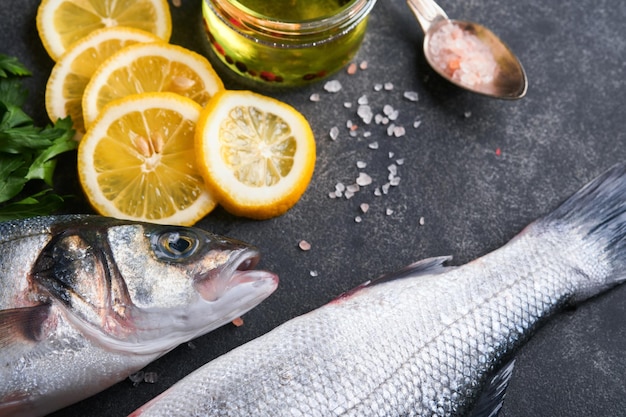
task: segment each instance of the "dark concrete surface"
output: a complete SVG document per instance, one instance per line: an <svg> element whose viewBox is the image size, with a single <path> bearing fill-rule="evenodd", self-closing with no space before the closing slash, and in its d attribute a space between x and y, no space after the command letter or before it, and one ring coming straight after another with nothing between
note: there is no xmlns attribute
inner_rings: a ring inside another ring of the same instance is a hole
<svg viewBox="0 0 626 417"><path fill-rule="evenodd" d="M338 94L327 94L320 83L294 91L270 93L294 105L308 118L317 137L318 159L313 181L298 205L282 217L266 221L252 221L231 216L219 209L198 224L202 227L256 244L264 254L261 267L277 272L281 278L280 289L265 302L244 317L244 327L226 326L174 350L145 369L158 374L157 383L134 386L128 379L100 394L54 414L60 416L124 416L202 364L300 314L317 307L358 284L422 258L439 255L453 255L455 264L465 263L504 244L532 220L549 211L593 177L626 157L626 3L606 0L579 0L575 2L546 2L542 0L440 1L450 17L474 20L490 28L510 45L524 65L531 83L526 98L510 103L470 94L445 83L426 66L421 49L422 34L403 0L379 0L372 14L366 39L354 62L368 61L368 68L351 76L343 72L334 76L344 87ZM517 354L516 368L500 417L624 416L626 407L626 286L622 286L555 317ZM53 64L42 47L35 31L36 1L4 0L0 6L0 52L16 56L35 72L26 83L31 92L27 111L43 124L47 121L44 109L44 86ZM355 113L357 99L365 93L376 113L387 103L400 111L396 124L406 128L406 136L390 139L381 125L360 126L358 138L348 136L346 121L360 122ZM208 54L201 30L200 0L183 0L181 8L172 7L174 29L171 41ZM369 163L365 170L375 182L348 200L327 197L337 182L353 183L358 174L357 159ZM374 188L386 182L388 164L402 157L405 163L397 169L402 182L380 198L373 195ZM65 186L78 191L72 157L64 161ZM391 91L374 92L375 83L394 83ZM403 91L419 92L419 102L402 99ZM328 132L335 125L342 132L336 141L330 140ZM305 253L297 247L302 238L311 243L312 249ZM229 88L243 88L237 80L226 79ZM89 211L85 203L79 201L74 211ZM358 210L362 202L371 206L365 215ZM312 93L320 93L319 103L308 100ZM353 103L353 109L344 108L344 101ZM379 150L367 147L377 140ZM364 130L371 131L371 137L363 138Z"/></svg>

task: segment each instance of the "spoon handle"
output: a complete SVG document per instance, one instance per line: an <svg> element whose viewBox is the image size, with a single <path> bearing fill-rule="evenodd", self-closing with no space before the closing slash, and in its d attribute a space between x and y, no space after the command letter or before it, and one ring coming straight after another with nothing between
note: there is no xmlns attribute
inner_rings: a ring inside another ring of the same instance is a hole
<svg viewBox="0 0 626 417"><path fill-rule="evenodd" d="M442 19L448 19L448 17L444 10L433 0L407 0L408 5L415 15L425 34L433 23Z"/></svg>

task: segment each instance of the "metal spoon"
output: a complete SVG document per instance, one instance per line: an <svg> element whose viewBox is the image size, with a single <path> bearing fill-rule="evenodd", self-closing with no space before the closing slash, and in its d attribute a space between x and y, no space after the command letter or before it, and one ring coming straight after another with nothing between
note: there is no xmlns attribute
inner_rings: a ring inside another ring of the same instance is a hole
<svg viewBox="0 0 626 417"><path fill-rule="evenodd" d="M407 0L408 5L415 15L425 34L424 41L424 53L429 65L443 77L458 86L473 92L496 98L511 99L520 99L526 94L528 84L525 72L520 62L510 49L494 34L488 29L476 23L449 19L446 13L432 0ZM464 31L477 37L479 41L489 48L497 65L497 69L491 81L467 84L454 79L437 65L434 53L430 48L433 35L445 26L452 23L456 25Z"/></svg>

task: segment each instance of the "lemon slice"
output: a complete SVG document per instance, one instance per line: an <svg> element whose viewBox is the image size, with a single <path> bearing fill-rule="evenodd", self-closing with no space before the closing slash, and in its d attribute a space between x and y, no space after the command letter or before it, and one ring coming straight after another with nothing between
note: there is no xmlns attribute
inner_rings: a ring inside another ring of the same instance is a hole
<svg viewBox="0 0 626 417"><path fill-rule="evenodd" d="M56 61L72 44L97 29L114 26L124 26L137 28L154 34L165 41L169 40L172 28L169 6L166 0L138 0L130 1L108 0L43 0L39 6L36 18L37 29L42 42L49 55Z"/></svg>
<svg viewBox="0 0 626 417"><path fill-rule="evenodd" d="M151 33L132 28L118 26L108 28L98 29L75 43L62 55L53 68L47 83L45 95L45 105L49 118L53 121L70 115L79 140L85 132L83 120L82 99L85 87L98 67L102 62L125 46L141 42L158 42L159 38Z"/></svg>
<svg viewBox="0 0 626 417"><path fill-rule="evenodd" d="M101 114L79 144L78 155L78 168L79 180L88 199L96 211L102 215L140 221L188 226L193 224L210 212L216 205L215 200L208 191L195 161L194 134L201 107L190 99L171 93L145 93L130 96L116 101L104 108Z"/></svg>
<svg viewBox="0 0 626 417"><path fill-rule="evenodd" d="M257 219L267 219L284 213L298 201L310 182L314 169L316 157L316 147L313 133L306 119L294 108L278 100L247 91L224 91L217 94L202 111L196 128L196 145L200 168L208 185L224 208L233 214Z"/></svg>
<svg viewBox="0 0 626 417"><path fill-rule="evenodd" d="M116 99L137 93L167 91L185 96L204 106L216 92L223 90L223 83L206 58L188 49L175 45L159 42L126 46L103 62L86 86L82 102L84 122L87 129L106 104Z"/></svg>

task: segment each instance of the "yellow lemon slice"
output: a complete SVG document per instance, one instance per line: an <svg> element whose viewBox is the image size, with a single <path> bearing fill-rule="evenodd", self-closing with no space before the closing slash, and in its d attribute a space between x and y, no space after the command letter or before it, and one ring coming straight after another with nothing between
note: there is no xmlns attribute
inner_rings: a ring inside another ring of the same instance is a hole
<svg viewBox="0 0 626 417"><path fill-rule="evenodd" d="M140 42L158 42L159 38L151 33L128 27L117 26L97 30L73 44L59 59L52 70L46 86L45 97L45 106L50 119L54 121L70 115L79 140L85 132L83 120L82 99L85 87L100 64L123 47Z"/></svg>
<svg viewBox="0 0 626 417"><path fill-rule="evenodd" d="M82 102L84 122L87 129L106 104L114 100L128 95L146 92L173 92L191 98L203 107L216 92L223 90L223 83L206 58L185 48L165 43L136 44L125 47L103 62L86 86Z"/></svg>
<svg viewBox="0 0 626 417"><path fill-rule="evenodd" d="M298 201L310 182L314 169L316 157L316 147L313 133L306 119L294 108L278 100L247 91L224 91L217 94L201 112L196 131L196 145L199 164L208 185L224 208L233 214L257 219L267 219L284 213Z"/></svg>
<svg viewBox="0 0 626 417"><path fill-rule="evenodd" d="M43 0L39 6L36 18L37 29L42 42L49 55L56 61L72 44L97 29L114 26L124 26L137 28L154 34L165 41L169 40L172 28L171 17L167 0L73 0Z"/></svg>
<svg viewBox="0 0 626 417"><path fill-rule="evenodd" d="M106 216L157 223L191 226L211 211L216 205L215 198L208 192L196 162L194 147L194 134L201 107L190 99L171 93L145 93L126 97L111 103L106 107L79 144L78 155L78 168L79 180L88 199L97 212Z"/></svg>

